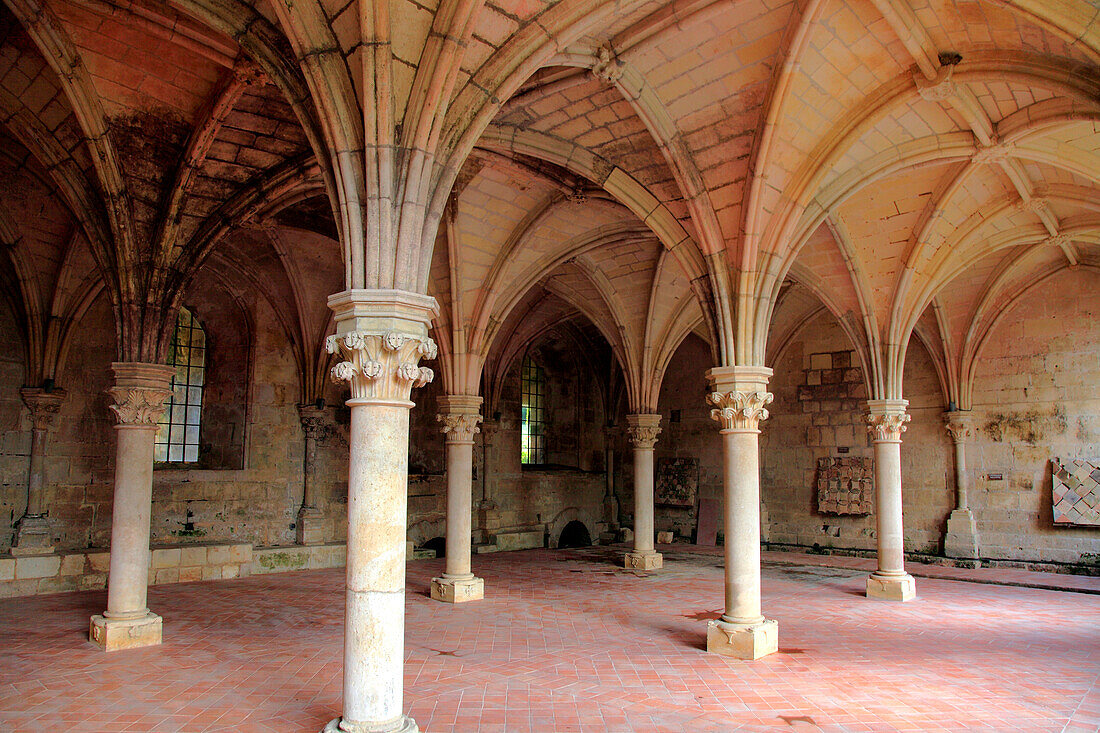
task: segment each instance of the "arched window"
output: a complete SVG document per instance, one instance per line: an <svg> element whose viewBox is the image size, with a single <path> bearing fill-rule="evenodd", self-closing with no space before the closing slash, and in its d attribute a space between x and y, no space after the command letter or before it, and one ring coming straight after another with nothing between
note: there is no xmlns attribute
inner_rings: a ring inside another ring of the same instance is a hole
<svg viewBox="0 0 1100 733"><path fill-rule="evenodd" d="M544 401L546 380L544 370L529 358L525 356L521 369L521 464L545 464L546 456L545 433L546 427Z"/></svg>
<svg viewBox="0 0 1100 733"><path fill-rule="evenodd" d="M198 461L202 402L205 379L205 357L206 353L205 334L200 324L190 311L182 307L179 312L176 329L170 346L167 364L176 367L172 382L172 393L163 416L159 422L155 442L155 460L161 462L173 462L192 463Z"/></svg>

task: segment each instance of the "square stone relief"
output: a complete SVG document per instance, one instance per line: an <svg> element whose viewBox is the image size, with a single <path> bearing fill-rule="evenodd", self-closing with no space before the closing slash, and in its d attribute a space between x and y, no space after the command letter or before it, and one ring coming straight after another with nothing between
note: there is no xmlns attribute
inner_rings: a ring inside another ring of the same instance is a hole
<svg viewBox="0 0 1100 733"><path fill-rule="evenodd" d="M1100 462L1075 459L1063 461L1054 457L1052 461L1052 491L1053 519L1055 524L1064 524L1094 526L1100 526Z"/></svg>
<svg viewBox="0 0 1100 733"><path fill-rule="evenodd" d="M866 457L824 457L818 459L816 486L818 502L818 511L825 514L846 515L867 515L873 512L874 487L873 482L873 459Z"/></svg>
<svg viewBox="0 0 1100 733"><path fill-rule="evenodd" d="M657 478L655 490L655 504L664 506L687 507L695 507L699 476L699 458L663 458L658 461Z"/></svg>

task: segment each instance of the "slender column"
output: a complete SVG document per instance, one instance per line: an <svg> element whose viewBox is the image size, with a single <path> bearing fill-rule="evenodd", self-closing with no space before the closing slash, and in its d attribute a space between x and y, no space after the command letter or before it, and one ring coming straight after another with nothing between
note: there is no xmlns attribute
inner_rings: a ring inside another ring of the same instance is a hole
<svg viewBox="0 0 1100 733"><path fill-rule="evenodd" d="M619 528L619 501L615 491L615 462L614 439L618 428L610 425L604 428L605 446L605 494L603 499L604 513L609 532L616 533Z"/></svg>
<svg viewBox="0 0 1100 733"><path fill-rule="evenodd" d="M324 517L317 505L316 496L316 447L328 434L329 426L324 414L324 410L313 405L300 405L298 409L304 440L303 471L303 501L297 516L296 531L296 542L301 545L318 544L324 542Z"/></svg>
<svg viewBox="0 0 1100 733"><path fill-rule="evenodd" d="M489 478L491 473L492 459L492 450L495 440L500 428L500 423L496 420L482 421L481 427L482 443L482 470L481 474L482 495L478 505L478 529L480 541L488 543L492 540L492 530L498 526L499 520L498 506L491 496L489 489Z"/></svg>
<svg viewBox="0 0 1100 733"><path fill-rule="evenodd" d="M713 389L707 400L713 407L711 417L721 424L723 452L725 590L725 611L721 618L708 624L707 651L744 659L755 659L778 651L778 623L763 616L761 610L760 575L760 515L759 422L769 417L766 406L772 402L773 395L766 391L772 369L747 366L715 368L706 373Z"/></svg>
<svg viewBox="0 0 1100 733"><path fill-rule="evenodd" d="M53 553L54 549L45 496L46 479L45 458L49 431L56 427L61 405L66 395L64 390L57 389L49 391L39 388L23 388L20 394L31 415L32 425L30 460L27 483L27 500L25 513L19 521L11 550L12 555L32 555Z"/></svg>
<svg viewBox="0 0 1100 733"><path fill-rule="evenodd" d="M484 581L471 573L471 540L472 476L474 437L479 431L478 425L482 420L479 410L482 397L463 395L448 395L440 399L440 412L437 416L445 436L447 471L447 519L445 572L431 581L431 597L436 600L453 603L478 600L484 597Z"/></svg>
<svg viewBox="0 0 1100 733"><path fill-rule="evenodd" d="M414 722L403 714L403 666L409 417L411 389L432 381L433 370L418 365L420 358L434 359L437 350L426 329L438 309L434 299L427 296L394 290L350 290L331 296L328 302L336 317L336 334L325 343L330 354L339 352L345 360L332 367L333 379L350 383L351 397L347 403L351 410L343 693L343 715L326 725L325 732L380 733L418 731Z"/></svg>
<svg viewBox="0 0 1100 733"><path fill-rule="evenodd" d="M872 400L867 402L869 413L866 418L874 449L874 473L876 496L876 517L878 552L878 569L867 578L867 597L906 602L915 598L915 581L904 569L904 545L902 484L900 454L901 436L911 418L905 411L908 404L907 400Z"/></svg>
<svg viewBox="0 0 1100 733"><path fill-rule="evenodd" d="M90 624L90 639L107 651L160 644L162 639L162 620L147 608L151 503L154 447L157 423L164 410L164 402L170 395L174 368L166 365L133 362L112 363L115 385L107 390L114 403L111 408L116 417L117 444L107 609L102 615L92 616Z"/></svg>
<svg viewBox="0 0 1100 733"><path fill-rule="evenodd" d="M660 414L629 414L627 418L627 433L633 448L634 472L634 551L626 554L625 567L633 569L646 570L660 569L663 564L663 556L654 550L654 447L661 429L659 425L661 418Z"/></svg>
<svg viewBox="0 0 1100 733"><path fill-rule="evenodd" d="M949 516L944 543L944 554L949 557L976 559L980 556L976 524L968 503L969 476L966 465L965 447L973 433L973 417L971 412L952 411L943 413L946 428L952 439L954 446L956 489L956 507Z"/></svg>

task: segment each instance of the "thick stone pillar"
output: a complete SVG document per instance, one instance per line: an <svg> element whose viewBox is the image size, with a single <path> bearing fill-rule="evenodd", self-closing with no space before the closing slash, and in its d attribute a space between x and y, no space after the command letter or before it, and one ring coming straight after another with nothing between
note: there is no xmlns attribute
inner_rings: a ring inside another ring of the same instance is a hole
<svg viewBox="0 0 1100 733"><path fill-rule="evenodd" d="M759 422L769 417L766 405L772 402L773 395L766 390L772 369L746 366L715 368L706 374L713 389L707 400L713 407L711 417L722 425L723 457L725 588L725 611L721 618L708 624L707 651L744 659L755 659L778 651L778 623L763 616L761 610L760 574L760 507Z"/></svg>
<svg viewBox="0 0 1100 733"><path fill-rule="evenodd" d="M915 581L904 569L904 543L902 487L900 452L901 436L911 418L906 412L908 400L869 400L867 404L869 413L866 417L874 448L874 473L876 496L876 517L878 552L878 569L867 578L867 597L906 602L915 598Z"/></svg>
<svg viewBox="0 0 1100 733"><path fill-rule="evenodd" d="M24 403L30 412L32 421L30 460L27 483L27 499L25 513L18 522L11 552L15 556L26 555L48 554L54 551L51 526L49 522L45 496L47 481L45 466L48 433L56 427L61 405L66 395L64 390L57 389L49 391L39 388L25 388L20 391Z"/></svg>
<svg viewBox="0 0 1100 733"><path fill-rule="evenodd" d="M174 367L138 362L117 362L112 364L116 384L107 390L114 403L111 408L116 417L117 445L107 607L105 613L91 617L89 639L107 651L160 644L162 639L162 620L147 608L152 481L154 458L154 443L158 422L165 408L164 401L170 396Z"/></svg>
<svg viewBox="0 0 1100 733"><path fill-rule="evenodd" d="M954 446L956 489L956 507L949 516L944 543L944 554L949 557L971 559L979 559L979 546L975 520L968 504L969 475L966 468L965 445L973 435L973 418L970 412L951 411L943 413L946 428L952 439Z"/></svg>
<svg viewBox="0 0 1100 733"><path fill-rule="evenodd" d="M344 359L332 368L333 379L350 383L351 397L347 403L351 410L343 691L343 715L325 726L325 732L384 733L417 731L415 723L403 713L403 667L409 417L411 389L433 380L433 370L417 365L421 358L433 359L438 349L428 335L428 325L438 309L433 297L393 290L349 290L330 296L329 305L335 314L337 333L326 342L328 353L340 353Z"/></svg>
<svg viewBox="0 0 1100 733"><path fill-rule="evenodd" d="M472 497L472 481L474 436L479 432L481 397L465 395L449 395L439 399L440 412L437 416L445 436L447 472L447 518L445 572L431 581L431 597L436 600L453 603L478 600L484 597L484 581L471 573Z"/></svg>
<svg viewBox="0 0 1100 733"><path fill-rule="evenodd" d="M319 544L324 542L325 538L323 514L316 504L316 456L317 444L326 437L329 427L322 408L311 405L300 405L298 409L304 440L303 463L303 501L297 516L296 529L296 543L302 545Z"/></svg>
<svg viewBox="0 0 1100 733"><path fill-rule="evenodd" d="M633 447L634 475L634 550L625 556L625 568L647 570L660 569L663 564L663 556L654 550L655 531L654 526L654 447L661 429L659 425L661 418L660 414L629 414L627 418L627 435Z"/></svg>

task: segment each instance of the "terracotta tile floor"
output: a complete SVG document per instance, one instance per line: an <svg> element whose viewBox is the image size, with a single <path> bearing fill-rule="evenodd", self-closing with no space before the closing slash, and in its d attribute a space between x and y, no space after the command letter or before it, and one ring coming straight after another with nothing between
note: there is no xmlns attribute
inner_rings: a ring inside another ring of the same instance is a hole
<svg viewBox="0 0 1100 733"><path fill-rule="evenodd" d="M766 613L780 622L781 653L749 664L703 653L706 619L716 617L722 596L720 558L703 550L666 550L666 569L646 575L616 568L620 550L531 551L477 556L474 569L486 580L487 600L458 607L432 602L426 595L429 578L441 569L442 560L410 562L405 677L407 710L425 731L779 731L1100 730L1100 600L1096 595L925 578L918 580L919 600L903 605L862 598L865 574L860 568L786 564L799 556L767 553L762 584ZM153 587L149 605L165 617L165 645L104 655L84 641L87 618L104 607L103 591L0 601L0 731L316 731L339 711L343 569Z"/></svg>

